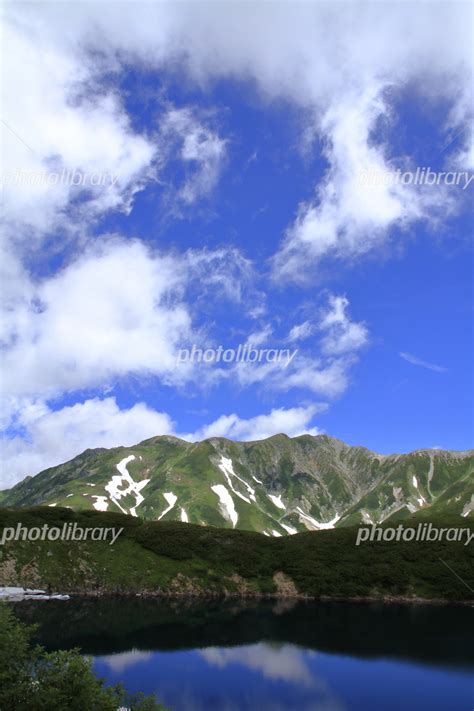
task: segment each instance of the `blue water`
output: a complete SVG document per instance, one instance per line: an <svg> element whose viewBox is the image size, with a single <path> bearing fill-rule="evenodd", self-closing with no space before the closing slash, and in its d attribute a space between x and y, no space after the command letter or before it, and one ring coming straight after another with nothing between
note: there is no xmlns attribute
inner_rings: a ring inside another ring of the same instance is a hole
<svg viewBox="0 0 474 711"><path fill-rule="evenodd" d="M276 604L272 603L231 602L185 603L115 599L101 601L21 605L20 615L40 625L39 640L50 649L63 649L78 646L93 659L94 670L110 684L122 682L129 691L156 695L157 699L175 711L471 711L474 707L474 660L472 640L474 609L331 603Z"/></svg>
<svg viewBox="0 0 474 711"><path fill-rule="evenodd" d="M419 711L423 709L434 711L471 711L474 701L474 679L472 674L380 659L366 660L311 651L291 645L260 644L230 648L214 647L175 652L143 652L137 650L109 656L95 657L94 668L99 675L114 683L122 681L129 690L156 694L157 698L177 711L254 711L258 709L268 711L313 711L320 709L326 711L366 711L372 709L379 711Z"/></svg>

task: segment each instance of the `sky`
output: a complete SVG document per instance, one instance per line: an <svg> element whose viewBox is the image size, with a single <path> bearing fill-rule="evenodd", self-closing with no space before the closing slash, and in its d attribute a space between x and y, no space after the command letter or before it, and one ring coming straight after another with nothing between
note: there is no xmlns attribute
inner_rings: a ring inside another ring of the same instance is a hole
<svg viewBox="0 0 474 711"><path fill-rule="evenodd" d="M464 450L473 447L473 243L472 4L449 2L193 2L117 3L106 0L92 3L5 2L2 20L2 218L1 237L2 461L0 489L70 459L89 447L129 446L152 436L170 434L194 441L214 436L253 441L282 432L290 436L324 433L384 454L427 448Z"/></svg>

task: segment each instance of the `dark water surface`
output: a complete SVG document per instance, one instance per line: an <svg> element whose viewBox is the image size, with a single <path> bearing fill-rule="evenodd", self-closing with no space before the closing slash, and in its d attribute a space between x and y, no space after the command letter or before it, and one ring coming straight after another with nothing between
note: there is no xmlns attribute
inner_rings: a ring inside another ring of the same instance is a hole
<svg viewBox="0 0 474 711"><path fill-rule="evenodd" d="M129 690L155 694L175 711L472 711L474 707L474 608L339 603L219 601L195 602L113 598L87 601L53 602L26 602L16 605L16 613L25 620L39 624L38 640L49 649L64 649L79 646L85 654L93 656L95 671L111 683L122 681Z"/></svg>

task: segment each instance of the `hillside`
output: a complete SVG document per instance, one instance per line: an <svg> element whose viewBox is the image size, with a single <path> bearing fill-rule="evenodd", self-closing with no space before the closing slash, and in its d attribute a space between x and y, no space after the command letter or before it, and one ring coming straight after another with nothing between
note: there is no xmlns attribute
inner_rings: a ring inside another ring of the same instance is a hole
<svg viewBox="0 0 474 711"><path fill-rule="evenodd" d="M458 542L373 542L355 546L357 527L305 533L279 538L268 537L252 532L204 527L176 522L146 522L138 518L117 514L88 511L77 513L67 509L41 507L21 510L0 509L0 528L22 524L31 527L44 525L61 526L66 522L76 522L83 527L92 526L119 527L124 529L113 546L101 541L9 542L0 547L0 584L87 594L139 594L185 596L215 596L227 595L250 596L273 595L285 597L308 596L315 598L414 598L460 601L473 600L474 546ZM433 520L436 525L474 529L465 519L446 517ZM421 514L409 520L410 526L426 520ZM450 571L442 561L449 561Z"/></svg>
<svg viewBox="0 0 474 711"><path fill-rule="evenodd" d="M411 515L420 510L431 510L434 515L470 516L474 507L474 451L458 452L422 450L405 455L381 456L361 447L352 447L326 435L289 438L285 435L276 435L265 440L252 442L235 442L220 437L192 443L168 436L155 437L132 447L88 450L66 463L46 470L33 477L28 477L11 489L0 493L1 506L16 507L43 505L124 513L150 520L175 521L255 531L276 537L299 532L360 524L371 524Z"/></svg>

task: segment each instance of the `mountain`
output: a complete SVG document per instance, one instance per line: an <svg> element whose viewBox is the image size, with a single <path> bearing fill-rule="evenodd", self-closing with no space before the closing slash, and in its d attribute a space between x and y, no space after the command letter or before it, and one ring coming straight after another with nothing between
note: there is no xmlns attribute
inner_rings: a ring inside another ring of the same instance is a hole
<svg viewBox="0 0 474 711"><path fill-rule="evenodd" d="M460 452L421 450L405 455L379 455L361 447L353 447L327 435L290 437L280 434L261 441L237 442L217 437L193 444L170 436L154 437L131 447L87 450L70 461L27 478L9 490L2 492L0 502L3 507L20 507L44 505L125 513L151 520L176 521L256 531L276 537L303 531L386 521L393 517L402 518L424 509L435 515L444 514L471 517L474 506L474 450Z"/></svg>

